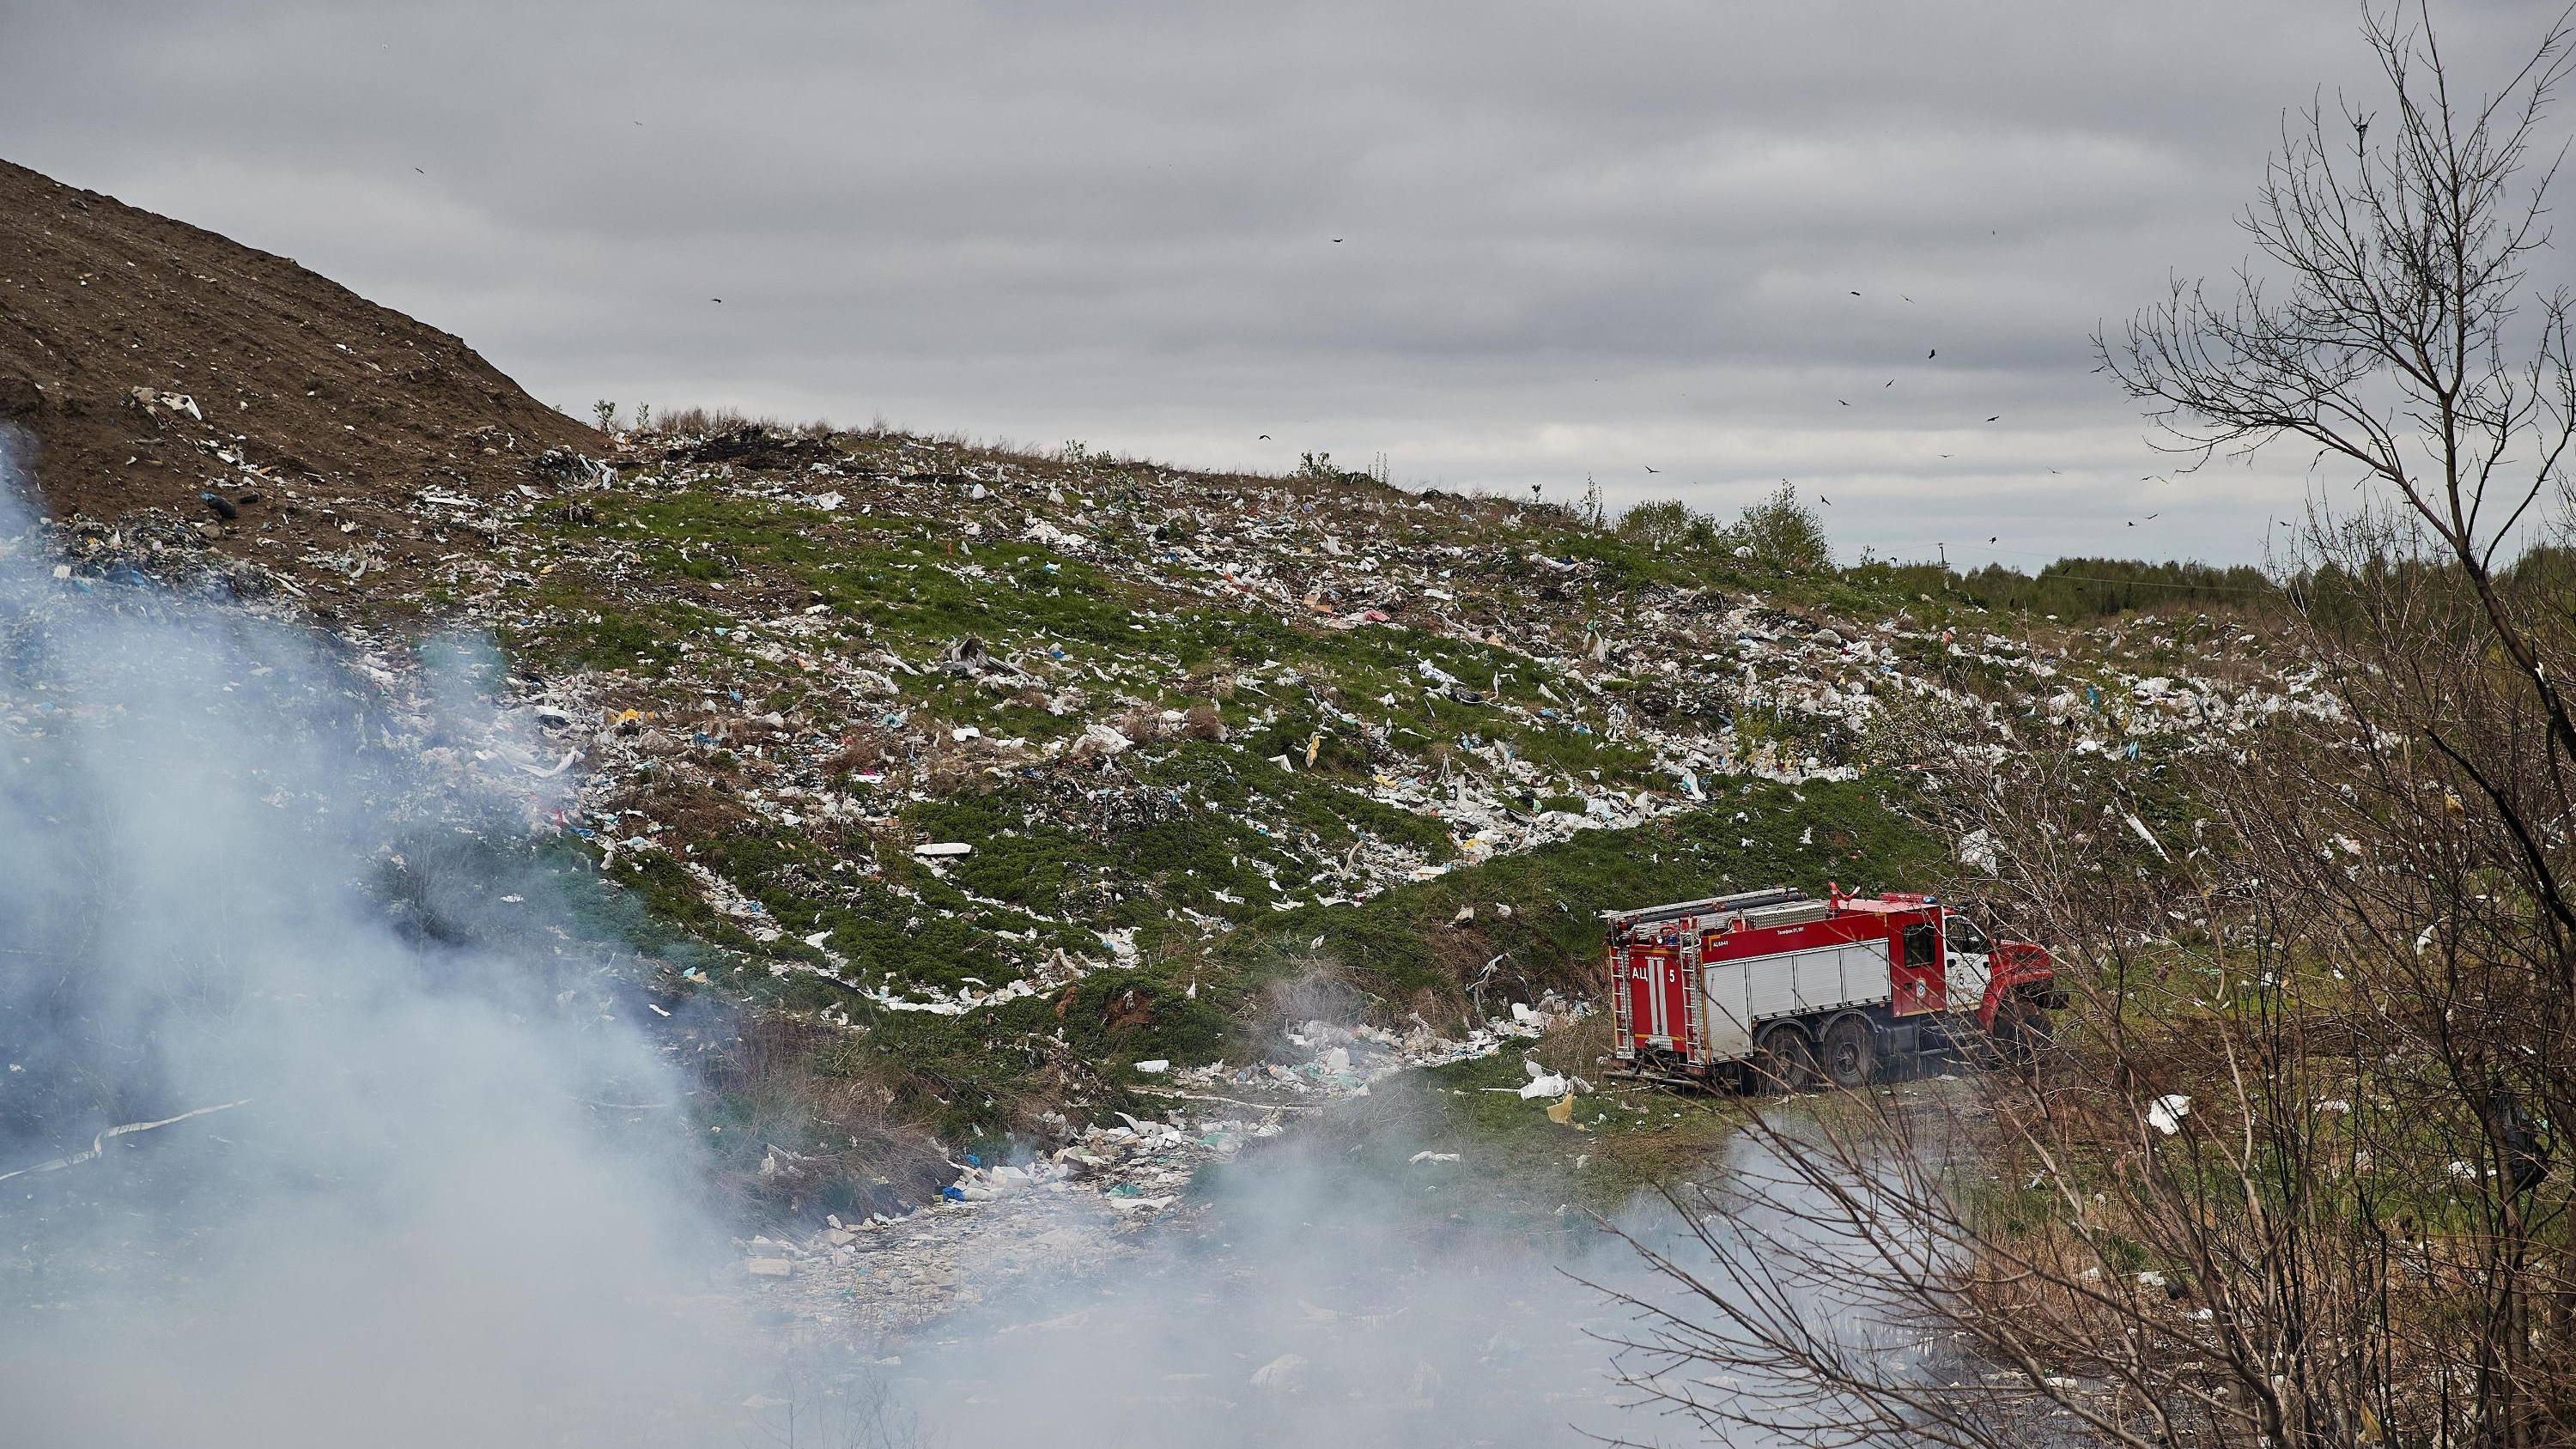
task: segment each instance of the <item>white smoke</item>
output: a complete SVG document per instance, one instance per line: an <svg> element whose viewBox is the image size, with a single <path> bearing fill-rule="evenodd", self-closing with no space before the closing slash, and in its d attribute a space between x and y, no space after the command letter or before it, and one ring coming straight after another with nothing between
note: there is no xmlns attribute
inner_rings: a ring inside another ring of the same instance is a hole
<svg viewBox="0 0 2576 1449"><path fill-rule="evenodd" d="M453 678L416 690L344 644L229 606L54 571L9 479L0 478L0 1119L0 1173L80 1155L108 1128L231 1102L244 1106L105 1141L98 1157L0 1182L0 1393L11 1443L98 1446L506 1445L699 1442L691 1415L715 1414L750 1383L702 1306L720 1227L701 1211L682 1090L605 948L580 940L578 881L524 846L533 775L508 783L509 727Z"/></svg>

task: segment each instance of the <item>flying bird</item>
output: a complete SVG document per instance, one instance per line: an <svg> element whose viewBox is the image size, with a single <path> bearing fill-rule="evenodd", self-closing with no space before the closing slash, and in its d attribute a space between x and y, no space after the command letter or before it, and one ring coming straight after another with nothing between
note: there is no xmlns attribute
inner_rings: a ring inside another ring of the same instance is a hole
<svg viewBox="0 0 2576 1449"><path fill-rule="evenodd" d="M1820 503L1826 506L1831 506L1831 500L1820 493L1818 495Z"/></svg>
<svg viewBox="0 0 2576 1449"><path fill-rule="evenodd" d="M1855 297L1859 297L1863 294L1855 290L1850 292L1849 294Z"/></svg>
<svg viewBox="0 0 2576 1449"><path fill-rule="evenodd" d="M2150 513L2144 517L2149 520L2153 520L2160 516L2158 513Z"/></svg>
<svg viewBox="0 0 2576 1449"><path fill-rule="evenodd" d="M723 299L719 297L711 298L711 302L718 304L722 303Z"/></svg>
<svg viewBox="0 0 2576 1449"><path fill-rule="evenodd" d="M1263 441L1271 440L1271 435L1259 435L1258 440L1265 440Z"/></svg>
<svg viewBox="0 0 2576 1449"><path fill-rule="evenodd" d="M1841 405L1847 407L1852 405L1849 402L1845 400L1837 399L1837 402Z"/></svg>
<svg viewBox="0 0 2576 1449"><path fill-rule="evenodd" d="M1992 422L2000 421L2000 415L1991 416L1985 421Z"/></svg>
<svg viewBox="0 0 2576 1449"><path fill-rule="evenodd" d="M1887 388L1892 388L1894 380L1892 377L1883 386Z"/></svg>
<svg viewBox="0 0 2576 1449"><path fill-rule="evenodd" d="M1990 536L1989 541L1990 545L1995 544L1999 542L1999 536Z"/></svg>
<svg viewBox="0 0 2576 1449"><path fill-rule="evenodd" d="M1644 470L1650 474L1655 474L1660 471L1650 465L1646 465Z"/></svg>
<svg viewBox="0 0 2576 1449"><path fill-rule="evenodd" d="M1345 239L1338 237L1330 239L1336 244L1340 243Z"/></svg>
<svg viewBox="0 0 2576 1449"><path fill-rule="evenodd" d="M1937 347L1927 351L1927 361L1937 357Z"/></svg>
<svg viewBox="0 0 2576 1449"><path fill-rule="evenodd" d="M415 172L419 174L425 175L425 170L415 165Z"/></svg>

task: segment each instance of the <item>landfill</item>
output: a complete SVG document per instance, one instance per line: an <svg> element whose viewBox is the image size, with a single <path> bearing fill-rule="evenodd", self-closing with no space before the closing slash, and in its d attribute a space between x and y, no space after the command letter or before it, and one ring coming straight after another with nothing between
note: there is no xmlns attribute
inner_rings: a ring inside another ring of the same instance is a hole
<svg viewBox="0 0 2576 1449"><path fill-rule="evenodd" d="M670 861L741 948L773 972L830 980L880 1008L962 1014L1298 908L1352 903L1504 854L1717 805L1732 782L1840 780L1943 763L1904 752L1912 724L1937 718L1952 757L2047 749L2120 761L2215 749L2274 722L2337 717L2313 667L2200 617L2142 615L2095 628L2013 636L1893 611L1862 622L1824 616L1758 575L1725 590L1638 578L1604 529L1551 505L1408 493L1361 478L1243 478L1068 454L1010 454L889 434L788 434L745 427L710 436L633 438L611 458L568 456L546 481L476 497L424 489L403 506L444 553L412 561L446 625L502 639L512 664L495 702L543 747L506 752L508 767L571 785L552 822L592 841L611 877ZM200 525L149 515L52 525L63 586L94 590L176 578L258 608L351 607L387 545L361 536L280 569L233 557ZM1105 846L1197 820L1225 837L1180 871L1135 872L1108 850L1090 879L1046 895L1021 888L990 855L1012 835L1048 833ZM875 958L828 925L839 908L942 922L970 966L944 973ZM706 846L741 830L765 831L813 854L803 873L753 873ZM956 800L986 803L983 836L923 833Z"/></svg>

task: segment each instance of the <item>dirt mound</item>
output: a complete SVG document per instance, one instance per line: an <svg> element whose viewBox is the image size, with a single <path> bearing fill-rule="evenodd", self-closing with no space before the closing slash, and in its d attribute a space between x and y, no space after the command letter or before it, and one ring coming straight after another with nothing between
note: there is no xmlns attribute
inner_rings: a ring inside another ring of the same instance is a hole
<svg viewBox="0 0 2576 1449"><path fill-rule="evenodd" d="M312 544L360 531L390 540L420 537L414 501L425 492L487 500L520 486L560 482L567 450L607 451L606 439L537 401L455 337L370 302L292 262L0 161L0 421L35 437L38 487L56 515L114 519L154 507L204 521L217 546L291 573Z"/></svg>

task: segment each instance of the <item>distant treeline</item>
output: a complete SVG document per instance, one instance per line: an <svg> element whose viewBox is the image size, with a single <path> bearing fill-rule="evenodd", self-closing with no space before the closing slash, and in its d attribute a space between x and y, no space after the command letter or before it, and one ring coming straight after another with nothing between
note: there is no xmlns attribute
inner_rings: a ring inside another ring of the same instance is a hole
<svg viewBox="0 0 2576 1449"><path fill-rule="evenodd" d="M2278 596L2278 587L2258 568L2242 565L2225 568L2190 562L2150 562L2104 558L2060 559L2031 576L1995 563L1961 577L1960 590L1989 609L2010 609L2063 618L2104 616L2134 610L2152 611L2180 606L2243 605Z"/></svg>
<svg viewBox="0 0 2576 1449"><path fill-rule="evenodd" d="M2257 606L2280 599L2280 589L2258 569L2248 566L2221 568L2207 564L2068 557L2029 574L1995 563L1965 574L1935 564L1866 561L1843 571L1853 582L2003 611L2075 621L2135 611Z"/></svg>
<svg viewBox="0 0 2576 1449"><path fill-rule="evenodd" d="M2136 611L2296 609L2326 627L2352 619L2365 597L2382 597L2390 584L2426 590L2463 586L2457 567L2432 558L2419 540L2390 534L2377 547L2383 561L2356 573L2344 566L2309 568L2278 581L2258 567L2091 557L2062 558L2030 574L1996 563L1965 573L1937 564L1864 558L1856 564L1837 566L1819 518L1785 486L1726 526L1673 500L1640 505L1618 518L1613 534L1711 576L1744 570L1855 588L1859 599L1898 603L1920 597L2072 622ZM2498 570L2495 582L2500 595L2544 608L2551 599L2576 597L2576 548L2539 544Z"/></svg>

